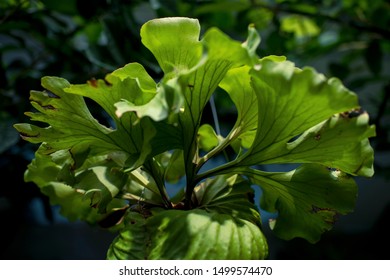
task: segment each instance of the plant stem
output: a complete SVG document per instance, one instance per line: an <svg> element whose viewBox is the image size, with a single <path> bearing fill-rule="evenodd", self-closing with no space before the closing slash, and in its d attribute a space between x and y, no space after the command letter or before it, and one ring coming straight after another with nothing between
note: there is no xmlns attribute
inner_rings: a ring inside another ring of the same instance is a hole
<svg viewBox="0 0 390 280"><path fill-rule="evenodd" d="M191 209L192 207L192 199L193 191L197 183L195 179L196 177L197 164L196 166L193 162L188 163L187 161L186 168L186 181L187 179L185 194L185 208L187 209Z"/></svg>
<svg viewBox="0 0 390 280"><path fill-rule="evenodd" d="M211 158L217 155L222 152L224 152L226 160L229 162L230 161L226 154L225 148L226 149L231 143L231 141L235 139L237 135L240 131L240 128L233 128L231 132L229 134L218 146L213 149L208 153L206 155L199 159L198 163L197 172L198 172L203 165Z"/></svg>
<svg viewBox="0 0 390 280"><path fill-rule="evenodd" d="M169 199L167 194L164 180L159 168L157 165L157 161L153 158L145 162L144 166L149 172L155 181L158 189L160 193L162 199L164 203L165 207L169 209L172 208L172 204Z"/></svg>
<svg viewBox="0 0 390 280"><path fill-rule="evenodd" d="M225 164L219 166L215 168L208 170L205 172L197 175L194 179L195 183L197 183L201 181L206 178L218 175L225 174L231 172L237 168L237 163L242 159L240 158L236 158L236 159Z"/></svg>

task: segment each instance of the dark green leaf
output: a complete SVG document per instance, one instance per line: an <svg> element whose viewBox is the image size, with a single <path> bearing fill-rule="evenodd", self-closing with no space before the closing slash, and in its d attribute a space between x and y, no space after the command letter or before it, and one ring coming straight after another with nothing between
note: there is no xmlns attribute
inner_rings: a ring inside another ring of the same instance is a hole
<svg viewBox="0 0 390 280"><path fill-rule="evenodd" d="M216 212L230 215L235 218L244 219L260 226L261 222L260 215L254 204L254 193L249 182L247 180L243 180L239 175L222 175L215 178L209 179L199 185L195 190L196 199L200 209L204 209L210 212Z"/></svg>
<svg viewBox="0 0 390 280"><path fill-rule="evenodd" d="M49 155L46 155L38 150L32 163L28 166L28 170L25 174L25 180L34 182L40 188L42 192L50 198L51 204L61 206L61 214L70 220L83 220L93 224L103 217L96 209L92 207L93 200L85 197L85 192L98 186L94 185L84 185L84 189L78 190L71 186L77 181L72 170L74 165L74 161L69 151L64 150L58 151ZM122 200L112 199L108 200L106 195L104 203L104 208L109 211L114 208L122 207L126 203ZM106 186L101 186L102 190ZM44 146L39 149L44 149Z"/></svg>
<svg viewBox="0 0 390 280"><path fill-rule="evenodd" d="M302 237L313 243L318 241L322 233L332 228L339 216L352 212L354 208L357 194L357 187L353 179L339 170L333 170L320 165L313 165L305 164L297 169L290 172L283 173L263 172L249 168L242 173L251 178L252 181L263 189L263 193L261 201L261 207L270 212L278 212L278 218L271 222L271 227L278 237L288 240L297 237Z"/></svg>

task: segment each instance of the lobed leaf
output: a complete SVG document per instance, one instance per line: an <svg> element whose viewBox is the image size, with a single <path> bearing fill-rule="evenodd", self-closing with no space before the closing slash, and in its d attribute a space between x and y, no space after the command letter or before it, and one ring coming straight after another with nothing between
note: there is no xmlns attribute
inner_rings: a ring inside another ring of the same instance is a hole
<svg viewBox="0 0 390 280"><path fill-rule="evenodd" d="M349 117L342 114L338 114L306 131L298 138L294 141L280 146L278 159L272 159L263 163L281 162L286 163L292 162L313 163L320 163L331 168L337 168L349 174L357 176L357 175L369 177L373 175L373 151L367 139L376 135L374 127L368 124L368 114L364 113L356 117Z"/></svg>
<svg viewBox="0 0 390 280"><path fill-rule="evenodd" d="M227 92L237 108L238 116L235 124L229 135L227 138L231 141L238 139L244 148L249 148L252 144L256 133L258 117L257 97L251 85L251 78L249 74L250 67L245 66L229 70L219 85L223 89Z"/></svg>
<svg viewBox="0 0 390 280"><path fill-rule="evenodd" d="M309 164L304 164L295 170L288 172L265 172L248 168L242 172L250 178L252 182L262 187L263 193L261 203L261 207L270 212L278 212L278 218L274 221L270 221L271 227L276 235L281 238L288 240L297 237L301 237L313 243L318 241L322 233L330 229L334 224L339 216L353 211L357 195L357 187L353 178L338 170L332 170L321 165Z"/></svg>
<svg viewBox="0 0 390 280"><path fill-rule="evenodd" d="M212 260L219 259L265 259L268 253L268 247L264 236L258 226L244 219L238 219L226 214L221 214L214 212L208 212L204 210L196 209L195 210L185 211L176 210L164 211L148 219L148 224L150 231L154 233L151 242L151 251L149 257L151 259L208 259Z"/></svg>
<svg viewBox="0 0 390 280"><path fill-rule="evenodd" d="M249 26L247 40L243 43L234 40L216 28L210 28L200 40L200 24L196 19L182 18L164 18L149 21L141 27L142 43L153 53L164 73L163 79L157 84L139 63L131 63L109 74L102 80L90 80L86 84L72 85L64 79L53 77L42 77L42 85L46 91L31 91L31 102L37 112L27 114L34 121L46 123L47 127L16 123L16 128L24 139L41 145L25 175L25 180L35 182L52 203L61 205L61 212L71 219L82 219L95 224L106 210L125 214L125 225L110 247L106 258L114 259L262 259L267 257L267 243L261 231L260 215L254 204L251 183L259 185L263 190L261 205L265 210L278 213L278 218L270 224L275 233L283 239L301 237L315 243L323 232L330 229L338 216L352 211L357 191L355 181L348 175L373 176L373 151L368 140L375 135L375 128L369 124L368 115L359 108L356 95L344 87L339 80L326 78L311 68L299 69L283 57L271 56L259 60L256 51L261 39L253 26ZM215 133L209 124L201 124L203 109L218 86L228 93L239 112L234 127L225 139ZM197 174L205 162L229 146L240 147L236 160L207 171L203 174ZM178 192L173 205L166 196L165 181L177 182L185 173L187 182L185 194ZM89 98L103 108L111 119L110 127L101 124L90 113L84 98ZM299 168L289 172L266 172L253 169L253 165L303 163ZM183 194L188 211L153 209L152 205L179 208L183 203ZM129 208L119 201L119 197L136 205ZM199 149L208 153L200 158Z"/></svg>
<svg viewBox="0 0 390 280"><path fill-rule="evenodd" d="M312 242L317 242L323 232L330 229L339 214L345 214L352 211L357 190L353 179L339 174L373 176L373 152L368 139L375 136L375 128L369 124L368 115L359 109L356 96L335 79L327 79L310 68L298 69L291 63L275 57L268 57L261 60L250 70L245 67L230 70L220 85L230 95L238 110L238 116L235 126L227 138L231 141L240 140L243 147L248 149L246 153L239 155L237 159L206 174L227 174L236 173L248 176L254 184L259 185L264 191L261 205L266 210L279 213L277 221L272 223L275 232L280 238L288 239L302 237ZM308 163L288 173L275 173L256 170L252 166L272 163ZM258 107L251 105L255 96Z"/></svg>
<svg viewBox="0 0 390 280"><path fill-rule="evenodd" d="M84 192L78 192L72 185L76 184L77 179L72 169L76 164L69 151L64 150L58 151L49 155L45 155L38 150L33 161L29 164L28 169L25 174L25 181L31 181L35 183L45 195L49 197L51 204L61 206L60 213L70 220L83 220L89 223L94 224L103 217L105 212L109 212L115 208L122 207L125 203L123 200L113 199L108 200L104 197L104 213L95 207L90 207L94 200L88 199L84 196ZM95 185L85 185L83 190L87 191L97 186ZM105 195L109 194L104 189L102 185L100 189ZM39 148L44 150L44 147Z"/></svg>
<svg viewBox="0 0 390 280"><path fill-rule="evenodd" d="M148 248L151 236L150 237L150 232L147 232L146 223L145 217L141 214L137 212L127 212L125 219L125 227L120 231L118 236L114 239L109 248L107 252L107 259L114 260L144 260L148 258Z"/></svg>
<svg viewBox="0 0 390 280"><path fill-rule="evenodd" d="M166 75L170 73L176 74L178 72L187 71L196 66L202 56L203 49L202 45L199 41L200 27L198 20L187 18L161 18L146 22L142 27L140 32L141 34L142 42L154 55L163 71Z"/></svg>
<svg viewBox="0 0 390 280"><path fill-rule="evenodd" d="M253 32L253 28L250 28L250 35L244 45L231 39L216 28L212 28L206 32L203 38L199 41L200 29L198 21L194 19L184 18L163 18L147 22L141 29L142 42L155 56L165 74L162 84L171 82L179 84L180 88L174 87L175 91L174 95L182 97L184 101L181 109L182 113L178 115L183 149L185 153L196 150L197 146L195 141L203 110L214 91L229 69L251 62L254 56L253 49L259 44L259 38ZM185 162L191 162L193 158L188 158Z"/></svg>
<svg viewBox="0 0 390 280"><path fill-rule="evenodd" d="M258 225L261 226L261 222L260 215L254 204L254 193L248 180L244 180L241 176L236 174L237 175L226 175L218 176L212 179L208 179L195 188L196 201L199 209L204 209L210 212L216 212L230 215L232 217L246 220Z"/></svg>
<svg viewBox="0 0 390 280"><path fill-rule="evenodd" d="M198 204L197 209L185 211L179 210L173 210L151 209L152 215L138 214L129 211L126 225L112 244L108 253L108 258L121 259L225 259L263 259L267 257L268 249L266 240L260 228L261 221L260 216L253 203L253 191L247 181L243 180L239 175L232 176L219 176L215 179L209 179L195 189L195 199Z"/></svg>
<svg viewBox="0 0 390 280"><path fill-rule="evenodd" d="M207 152L218 145L219 141L218 137L211 125L207 124L204 124L199 127L198 134L198 140L199 148L200 148Z"/></svg>
<svg viewBox="0 0 390 280"><path fill-rule="evenodd" d="M366 147L368 137L375 136L374 127L369 125L367 115L349 121L333 116L346 111L352 110L358 107L356 95L348 90L336 79L327 79L310 68L298 69L290 62L276 62L266 59L261 61L251 73L253 88L258 100L258 126L255 138L251 147L240 159L240 165L248 166L266 163L285 163L293 162L297 163L308 162L327 164L332 167L340 168L347 173L372 176L372 149ZM344 152L340 152L341 147L340 143L347 147ZM326 120L330 120L324 124L318 125Z"/></svg>

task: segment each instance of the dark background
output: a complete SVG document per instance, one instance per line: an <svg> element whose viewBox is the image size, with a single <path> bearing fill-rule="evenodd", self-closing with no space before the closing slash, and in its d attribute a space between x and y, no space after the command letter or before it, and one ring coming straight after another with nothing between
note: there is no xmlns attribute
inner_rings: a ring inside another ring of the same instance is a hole
<svg viewBox="0 0 390 280"><path fill-rule="evenodd" d="M389 231L385 225L389 220L389 206L390 190L389 186L390 78L390 1L371 0L315 1L267 1L263 0L199 1L169 1L70 0L66 1L48 0L36 1L0 0L0 226L0 259L104 259L107 248L114 237L113 233L79 222L69 222L59 214L58 208L50 205L47 198L41 194L36 186L23 182L23 174L37 147L20 139L11 124L30 121L22 114L32 109L29 102L29 90L41 90L40 81L41 76L58 76L66 78L72 83L84 83L91 78L102 78L108 73L130 62L138 62L144 65L148 72L157 79L161 77L159 67L151 54L140 43L139 29L144 22L152 18L170 16L183 16L199 18L203 31L212 26L216 26L234 38L245 41L248 24L254 23L261 34L262 42L258 51L261 56L272 54L286 56L300 67L307 65L312 66L326 75L339 77L347 87L358 94L362 106L370 115L371 123L376 125L378 136L370 141L375 150L375 176L371 178L357 178L359 193L355 212L340 218L333 230L324 234L322 240L313 245L303 240L282 241L276 238L265 228L270 248L270 259L387 259ZM224 98L215 96L221 124L229 127L235 121L230 104Z"/></svg>

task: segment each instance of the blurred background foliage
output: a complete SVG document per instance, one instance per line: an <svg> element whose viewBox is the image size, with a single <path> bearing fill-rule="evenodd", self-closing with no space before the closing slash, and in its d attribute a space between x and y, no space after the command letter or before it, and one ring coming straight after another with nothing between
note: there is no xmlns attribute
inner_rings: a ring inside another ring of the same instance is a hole
<svg viewBox="0 0 390 280"><path fill-rule="evenodd" d="M68 223L38 190L35 186L24 183L23 174L37 147L21 140L11 125L18 122L28 122L23 112L31 110L28 91L41 89L40 80L41 76L58 76L66 78L72 83L83 83L92 78L102 78L108 73L130 62L140 62L154 78L159 79L162 74L153 56L141 43L139 32L141 25L152 18L172 16L194 17L199 19L203 30L215 26L236 39L245 41L248 24L254 23L262 38L258 53L262 56L272 54L286 56L300 67L312 66L326 75L339 77L347 87L358 94L362 107L370 114L371 122L377 127L377 137L371 141L376 153L375 169L377 174L371 179L357 179L360 191L355 212L340 219L333 231L325 234L319 243L312 245L302 240L284 241L276 240L269 233L270 259L386 259L384 247L389 245L385 225L389 218L389 192L390 76L390 0L255 0L152 0L148 1L134 0L0 0L0 169L2 181L0 189L0 214L2 227L0 243L0 259L103 259L113 234L79 223ZM215 96L221 125L230 127L235 120L234 107L222 93ZM99 119L99 108L90 107L94 115Z"/></svg>

